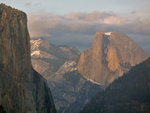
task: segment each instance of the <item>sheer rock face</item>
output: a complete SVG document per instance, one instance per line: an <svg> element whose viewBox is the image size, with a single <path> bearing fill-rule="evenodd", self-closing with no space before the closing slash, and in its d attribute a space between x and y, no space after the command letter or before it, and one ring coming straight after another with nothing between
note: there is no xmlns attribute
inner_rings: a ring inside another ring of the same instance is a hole
<svg viewBox="0 0 150 113"><path fill-rule="evenodd" d="M30 41L31 45L31 51L32 63L35 70L36 70L46 79L51 90L54 98L54 100L58 113L78 113L83 107L86 103L90 101L93 96L98 92L103 90L100 86L89 81L82 76L77 70L77 62L80 56L80 52L75 48L70 46L57 46L50 43L49 42L49 41L42 38L38 39L33 39Z"/></svg>
<svg viewBox="0 0 150 113"><path fill-rule="evenodd" d="M121 76L129 70L131 66L133 66L141 62L146 59L146 56L143 50L132 40L127 37L127 36L120 33L114 32L108 34L108 33L97 32L95 38L95 39L90 49L86 50L82 53L81 54L80 59L78 65L78 71L82 74L83 74L85 78L93 80L96 82L100 83L102 85L106 86L110 83L117 78Z"/></svg>
<svg viewBox="0 0 150 113"><path fill-rule="evenodd" d="M46 83L42 77L36 72L32 69L30 54L30 49L29 36L27 26L27 21L26 14L22 12L7 6L3 4L0 4L0 104L6 112L7 113L56 113L55 107L53 101L50 91Z"/></svg>
<svg viewBox="0 0 150 113"><path fill-rule="evenodd" d="M150 81L150 58L145 61L131 68L131 70L123 76L116 80L106 88L104 92L100 92L92 99L90 103L86 105L82 111L79 113L150 113Z"/></svg>

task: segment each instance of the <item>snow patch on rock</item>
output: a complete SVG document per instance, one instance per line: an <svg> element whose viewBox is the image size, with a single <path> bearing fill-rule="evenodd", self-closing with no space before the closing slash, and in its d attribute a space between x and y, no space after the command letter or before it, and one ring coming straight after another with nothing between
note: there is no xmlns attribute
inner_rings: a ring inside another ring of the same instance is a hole
<svg viewBox="0 0 150 113"><path fill-rule="evenodd" d="M70 61L66 61L60 68L56 73L57 74L61 74L62 75L68 72L69 72L77 70L77 66L76 68L77 63L74 61L68 60Z"/></svg>
<svg viewBox="0 0 150 113"><path fill-rule="evenodd" d="M112 32L107 32L104 34L110 36Z"/></svg>

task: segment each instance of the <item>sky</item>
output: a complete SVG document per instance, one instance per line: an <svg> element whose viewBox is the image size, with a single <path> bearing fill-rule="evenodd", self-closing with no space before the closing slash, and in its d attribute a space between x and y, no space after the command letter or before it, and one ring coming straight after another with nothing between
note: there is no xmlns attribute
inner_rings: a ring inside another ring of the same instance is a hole
<svg viewBox="0 0 150 113"><path fill-rule="evenodd" d="M93 41L96 32L119 32L123 33L127 35L138 43L146 52L149 57L150 55L150 0L0 0L0 3L4 3L22 11L26 12L28 17L28 25L29 31L31 38L41 37L45 37L53 43L57 45L72 45L76 47L81 50L89 48Z"/></svg>

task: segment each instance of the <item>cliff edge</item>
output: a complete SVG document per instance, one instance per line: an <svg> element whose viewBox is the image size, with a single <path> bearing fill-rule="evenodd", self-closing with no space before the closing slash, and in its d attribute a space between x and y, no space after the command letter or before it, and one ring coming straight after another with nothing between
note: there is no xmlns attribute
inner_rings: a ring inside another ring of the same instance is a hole
<svg viewBox="0 0 150 113"><path fill-rule="evenodd" d="M105 33L101 32L97 32L95 36L95 37L94 41L92 45L89 49L82 52L78 64L78 70L82 75L83 73L84 77L92 81L94 81L100 84L101 85L106 86L116 79L117 78L121 76L125 73L128 72L131 67L145 60L146 58L145 52L144 52L142 48L141 48L132 40L127 36L123 34L116 32Z"/></svg>
<svg viewBox="0 0 150 113"><path fill-rule="evenodd" d="M27 27L27 19L26 14L21 11L12 8L3 4L0 4L0 105L6 113L56 113L55 107L53 101L51 93L44 79L37 72L32 69L30 54L30 43L29 41L30 39Z"/></svg>

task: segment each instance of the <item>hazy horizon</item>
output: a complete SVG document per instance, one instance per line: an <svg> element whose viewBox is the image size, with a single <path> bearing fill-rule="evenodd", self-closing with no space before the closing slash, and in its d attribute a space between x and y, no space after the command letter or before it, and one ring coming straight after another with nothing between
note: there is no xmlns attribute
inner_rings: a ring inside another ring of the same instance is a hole
<svg viewBox="0 0 150 113"><path fill-rule="evenodd" d="M20 0L3 0L0 2L15 8L23 11L27 13L28 19L28 25L29 31L31 38L36 37L45 37L55 44L60 45L72 45L76 47L81 50L89 48L94 38L95 32L119 32L123 33L127 35L134 40L144 49L148 56L150 56L150 51L149 53L150 47L149 45L150 41L150 31L149 33L150 25L150 0L134 0L130 1L118 0L107 1L101 0L97 0L89 1L91 0L81 1L77 0L75 1L71 0L57 1L59 0L54 1L50 0L51 1L45 0L46 1L40 0L36 1L26 0L18 1Z"/></svg>

